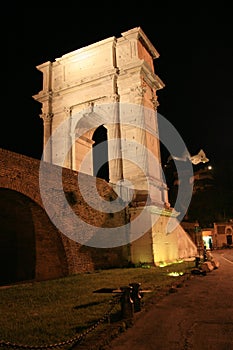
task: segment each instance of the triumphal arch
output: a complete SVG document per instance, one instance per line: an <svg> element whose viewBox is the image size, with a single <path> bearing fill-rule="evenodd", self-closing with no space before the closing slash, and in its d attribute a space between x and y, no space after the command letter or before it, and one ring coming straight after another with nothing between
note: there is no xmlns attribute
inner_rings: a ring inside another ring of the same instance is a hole
<svg viewBox="0 0 233 350"><path fill-rule="evenodd" d="M171 261L196 254L196 248L180 225L176 225L173 233L168 233L167 220L176 220L174 211L169 208L168 191L161 169L160 146L157 113L158 102L157 97L157 91L165 87L164 83L156 74L154 68L154 61L160 55L140 27L122 33L120 38L111 37L66 54L52 62L45 62L36 68L43 73L43 89L36 95L32 97L43 105L41 115L44 125L44 146L43 161L51 163L106 180L124 201L135 204L128 206L129 218L131 223L130 234L133 238L135 226L133 222L147 206L147 221L152 223L146 231L141 227L142 234L130 240L131 258L134 262L146 262ZM139 219L137 228L142 224Z"/></svg>

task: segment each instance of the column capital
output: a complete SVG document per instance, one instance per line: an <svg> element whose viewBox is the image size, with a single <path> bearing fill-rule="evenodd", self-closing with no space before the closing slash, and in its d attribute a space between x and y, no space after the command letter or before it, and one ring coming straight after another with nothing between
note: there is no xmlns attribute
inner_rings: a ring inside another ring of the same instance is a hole
<svg viewBox="0 0 233 350"><path fill-rule="evenodd" d="M64 106L63 110L67 116L70 116L71 114L71 107Z"/></svg>
<svg viewBox="0 0 233 350"><path fill-rule="evenodd" d="M158 106L160 105L157 99L158 98L156 98L153 96L152 95L151 101L153 105L155 110L157 110Z"/></svg>
<svg viewBox="0 0 233 350"><path fill-rule="evenodd" d="M142 86L136 86L136 87L131 89L131 90L135 95L136 96L144 97L144 96L146 92L146 87L141 85Z"/></svg>
<svg viewBox="0 0 233 350"><path fill-rule="evenodd" d="M54 114L52 113L42 113L41 115L40 113L40 118L42 118L45 124L46 122L49 123L52 121Z"/></svg>
<svg viewBox="0 0 233 350"><path fill-rule="evenodd" d="M111 97L112 102L119 102L120 100L120 96L119 95L115 93L116 94L112 94Z"/></svg>

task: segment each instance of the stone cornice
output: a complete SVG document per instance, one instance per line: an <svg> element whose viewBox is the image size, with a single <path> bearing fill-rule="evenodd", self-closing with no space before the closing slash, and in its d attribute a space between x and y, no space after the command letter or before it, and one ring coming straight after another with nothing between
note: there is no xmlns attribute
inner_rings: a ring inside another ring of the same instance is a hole
<svg viewBox="0 0 233 350"><path fill-rule="evenodd" d="M89 51L99 47L108 43L116 44L116 40L118 40L113 36L114 37L110 37L89 45L78 49L63 55L61 57L57 58L56 58L54 63L61 64L64 62L62 61L75 61L80 60L80 58L79 56L89 52Z"/></svg>
<svg viewBox="0 0 233 350"><path fill-rule="evenodd" d="M176 218L180 213L178 212L173 208L168 208L170 209L165 208L161 208L161 207L154 205L152 205L147 207L150 212L150 213L159 215L163 216L174 217Z"/></svg>
<svg viewBox="0 0 233 350"><path fill-rule="evenodd" d="M159 90L165 87L165 85L161 79L160 79L158 75L157 75L153 72L151 70L149 66L146 61L143 61L143 63L141 67L141 71L143 75L145 82L147 82L149 86L150 85L152 84L156 89L157 90Z"/></svg>
<svg viewBox="0 0 233 350"><path fill-rule="evenodd" d="M140 41L147 50L148 50L154 60L160 56L158 52L152 44L141 28L142 27L137 27L135 28L130 30L126 32L121 33L122 37L131 39L136 39Z"/></svg>
<svg viewBox="0 0 233 350"><path fill-rule="evenodd" d="M134 60L132 63L132 60L129 64L122 66L124 67L120 67L120 73L119 78L123 77L124 75L126 76L130 73L138 74L142 74L144 79L147 84L151 86L152 85L157 89L155 90L159 90L165 87L165 85L161 79L153 72L145 60Z"/></svg>

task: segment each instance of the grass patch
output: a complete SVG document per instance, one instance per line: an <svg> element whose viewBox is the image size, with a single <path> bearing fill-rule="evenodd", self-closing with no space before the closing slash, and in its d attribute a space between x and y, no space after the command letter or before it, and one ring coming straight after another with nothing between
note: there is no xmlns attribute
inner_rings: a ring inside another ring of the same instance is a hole
<svg viewBox="0 0 233 350"><path fill-rule="evenodd" d="M72 339L85 331L98 322L110 307L110 303L114 294L92 293L96 290L103 288L112 288L116 289L134 282L141 283L141 288L145 290L151 290L151 293L145 293L143 297L143 304L155 294L159 287L162 288L171 284L177 278L172 276L168 276L168 273L175 272L189 272L194 266L194 262L180 262L182 263L161 267L142 268L144 267L102 270L91 273L86 273L78 274L55 280L20 284L0 288L0 340L8 341L13 343L31 346L38 346L50 344L54 344ZM114 313L120 313L120 304L118 303Z"/></svg>

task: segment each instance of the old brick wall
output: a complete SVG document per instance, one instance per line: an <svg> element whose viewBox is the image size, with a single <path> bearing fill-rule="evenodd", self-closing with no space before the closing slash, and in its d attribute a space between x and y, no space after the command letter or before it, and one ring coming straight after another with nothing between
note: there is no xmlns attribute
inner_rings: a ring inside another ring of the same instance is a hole
<svg viewBox="0 0 233 350"><path fill-rule="evenodd" d="M1 266L6 266L11 256L14 263L10 264L10 269L5 275L6 279L20 280L29 279L44 280L81 272L94 270L100 268L118 267L128 265L128 250L127 246L111 248L98 248L78 243L71 237L56 227L45 211L39 186L39 177L40 161L29 157L2 149L0 149L0 240L2 248L5 252L2 256ZM91 176L81 174L83 186L81 194L77 181L78 173L63 167L62 172L62 184L67 201L71 209L80 219L85 224L78 227L79 233L85 226L85 234L91 238L96 231L96 227L117 227L126 223L126 214L124 209L112 214L101 211L102 202L94 197L95 187L103 199L107 202L117 198L116 194L108 183L101 179L97 179ZM60 167L48 163L44 163L43 172L46 178L45 185L52 194L52 202L57 216L62 218L63 227L69 231L70 220L63 211L61 191L56 188L61 171ZM94 193L89 203L82 197ZM18 260L13 259L17 251Z"/></svg>

